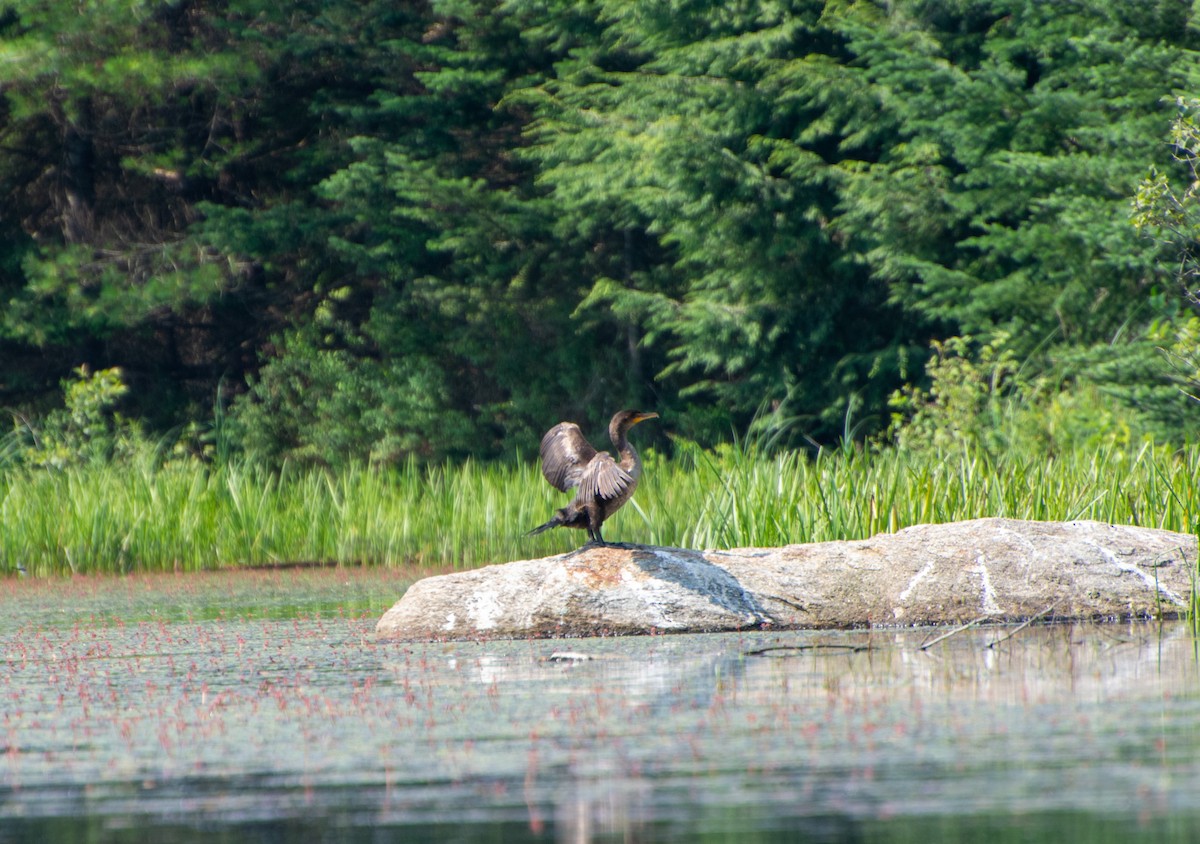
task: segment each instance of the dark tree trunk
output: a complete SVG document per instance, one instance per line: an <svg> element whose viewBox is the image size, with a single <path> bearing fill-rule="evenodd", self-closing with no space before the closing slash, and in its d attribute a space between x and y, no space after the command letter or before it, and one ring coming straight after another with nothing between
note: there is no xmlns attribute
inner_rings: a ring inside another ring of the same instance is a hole
<svg viewBox="0 0 1200 844"><path fill-rule="evenodd" d="M60 216L65 242L74 244L86 242L94 231L95 173L95 152L92 134L91 117L91 103L86 99L77 103L74 116L63 116L63 142L60 178L62 197Z"/></svg>

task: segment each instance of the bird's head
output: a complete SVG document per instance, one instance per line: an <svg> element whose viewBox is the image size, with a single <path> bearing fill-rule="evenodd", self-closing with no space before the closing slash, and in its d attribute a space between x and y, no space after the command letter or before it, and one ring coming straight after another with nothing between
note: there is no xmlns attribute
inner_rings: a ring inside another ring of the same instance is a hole
<svg viewBox="0 0 1200 844"><path fill-rule="evenodd" d="M609 426L610 434L614 440L620 435L635 425L646 420L658 418L659 414L655 412L645 412L637 410L622 410L613 416Z"/></svg>

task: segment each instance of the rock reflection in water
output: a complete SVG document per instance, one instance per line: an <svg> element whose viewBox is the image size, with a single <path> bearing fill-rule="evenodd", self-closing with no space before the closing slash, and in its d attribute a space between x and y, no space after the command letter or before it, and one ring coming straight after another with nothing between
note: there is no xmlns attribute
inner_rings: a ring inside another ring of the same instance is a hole
<svg viewBox="0 0 1200 844"><path fill-rule="evenodd" d="M738 824L768 830L803 822L841 828L829 818L878 823L935 815L1005 816L1069 818L1093 812L1140 823L1195 813L1188 786L1197 771L1195 644L1184 628L1062 626L1033 628L993 649L998 631L969 631L924 652L919 647L934 635L923 631L697 637L587 642L598 658L566 665L488 655L479 662L476 680L523 706L537 700L523 791L530 806L554 805L558 829L583 835L635 833L649 822L687 826L703 815L720 828L722 812L736 816Z"/></svg>
<svg viewBox="0 0 1200 844"><path fill-rule="evenodd" d="M1200 818L1200 689L1196 644L1185 625L1032 627L990 649L1003 631L971 629L921 651L942 630L752 634L519 642L400 644L373 640L368 619L121 621L97 612L98 621L56 624L28 618L0 635L0 842L46 841L376 840L388 830L413 840L660 841L720 840L893 841L1007 838L1024 840L1185 841ZM551 660L562 649L578 656Z"/></svg>

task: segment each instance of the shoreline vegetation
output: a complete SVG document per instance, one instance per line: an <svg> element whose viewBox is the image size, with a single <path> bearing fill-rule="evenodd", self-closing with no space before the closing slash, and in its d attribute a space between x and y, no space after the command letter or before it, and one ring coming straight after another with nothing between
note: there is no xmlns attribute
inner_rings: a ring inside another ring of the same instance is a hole
<svg viewBox="0 0 1200 844"><path fill-rule="evenodd" d="M579 531L555 531L535 538L523 535L563 503L532 462L350 467L337 471L287 466L276 472L249 461L155 463L148 459L122 464L83 464L55 470L15 467L0 471L0 573L54 576L218 570L297 563L462 569L558 553L578 547L584 538ZM751 447L681 448L674 457L645 453L646 471L632 504L613 519L611 541L700 548L766 546L861 538L918 524L992 516L1051 521L1092 520L1189 532L1200 531L1200 447L1107 447L1052 456L1014 451L993 455L964 451L844 450L766 455Z"/></svg>

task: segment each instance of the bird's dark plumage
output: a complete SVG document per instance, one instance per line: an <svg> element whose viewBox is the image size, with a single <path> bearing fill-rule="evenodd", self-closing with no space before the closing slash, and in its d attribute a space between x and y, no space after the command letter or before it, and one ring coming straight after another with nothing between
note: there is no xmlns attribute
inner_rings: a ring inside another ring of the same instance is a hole
<svg viewBox="0 0 1200 844"><path fill-rule="evenodd" d="M628 429L646 419L657 418L657 413L626 410L615 414L609 425L609 434L618 454L616 458L606 452L598 452L586 439L576 423L563 422L550 429L542 439L540 450L543 474L551 485L565 493L575 488L575 494L568 506L557 511L551 520L531 531L530 535L561 526L587 530L591 542L605 544L600 532L602 523L632 497L641 473L641 460L627 438Z"/></svg>

